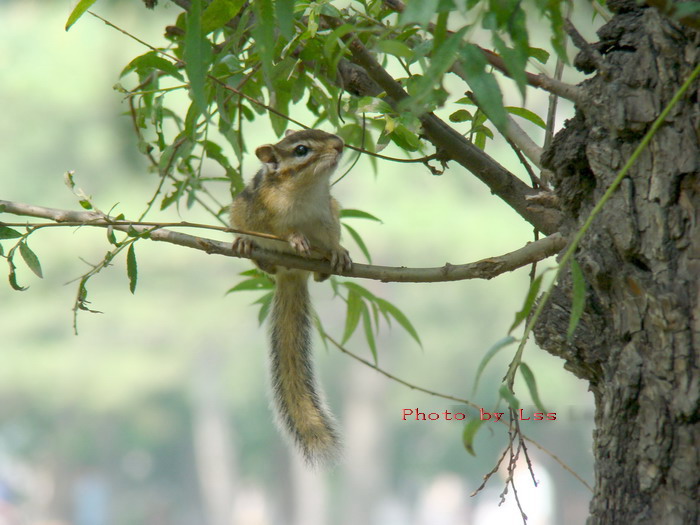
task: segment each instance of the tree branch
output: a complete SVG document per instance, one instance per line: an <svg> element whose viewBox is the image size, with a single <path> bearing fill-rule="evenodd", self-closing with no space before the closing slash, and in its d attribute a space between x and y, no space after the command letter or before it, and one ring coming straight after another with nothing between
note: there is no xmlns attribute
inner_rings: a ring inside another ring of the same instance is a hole
<svg viewBox="0 0 700 525"><path fill-rule="evenodd" d="M525 74L527 83L532 86L539 88L576 103L580 103L580 89L576 86L568 84L556 79L547 76L543 74L534 74L526 71ZM476 46L481 50L489 64L508 77L513 78L508 70L502 57L496 53L480 46ZM398 12L402 12L406 6L399 0L385 0L384 4L388 7ZM434 24L430 23L427 28L432 32L434 29ZM448 34L452 34L452 31L447 31Z"/></svg>
<svg viewBox="0 0 700 525"><path fill-rule="evenodd" d="M468 169L490 188L492 192L502 199L531 224L546 235L557 231L561 213L553 209L532 208L526 198L535 194L537 190L530 187L505 169L493 159L431 112L420 117L425 135L439 151ZM408 97L402 86L380 65L353 33L342 36L351 53L353 62L363 68L372 80L384 90L389 97L388 101L395 109L400 102ZM325 17L326 22L333 27L338 27L339 21L330 17Z"/></svg>
<svg viewBox="0 0 700 525"><path fill-rule="evenodd" d="M455 265L448 263L440 267L422 268L390 267L355 263L350 271L339 273L332 271L328 262L320 257L308 258L290 254L254 248L250 258L267 263L318 272L390 282L440 282L473 279L490 279L499 275L536 262L556 254L566 246L567 242L559 233L528 244L513 252L467 264ZM0 200L0 211L10 214L43 218L73 226L78 225L109 228L129 233L146 234L149 240L165 242L203 251L207 253L244 258L232 249L232 243L194 236L166 229L157 223L142 223L126 221L117 221L99 212L62 210L8 201ZM169 223L169 227L195 227L235 232L239 230L188 223ZM0 222L1 226L34 226L29 224ZM251 232L241 232L256 235Z"/></svg>
<svg viewBox="0 0 700 525"><path fill-rule="evenodd" d="M427 137L441 153L457 162L469 170L490 188L492 192L508 204L526 220L541 232L548 235L557 232L561 214L558 210L532 206L528 198L539 192L510 173L492 158L475 146L434 114L430 113L421 117L423 128ZM390 98L386 100L395 107L402 100L408 97L400 84L394 80L355 36L353 32L342 37L349 47L355 67L350 67L344 63L339 69L342 87L352 93L378 95L378 88L385 91ZM329 27L338 28L343 22L322 14L322 19ZM189 4L189 0L171 0L185 9ZM359 79L362 70L369 77ZM213 81L220 82L216 77L209 76ZM238 93L246 98L246 94Z"/></svg>

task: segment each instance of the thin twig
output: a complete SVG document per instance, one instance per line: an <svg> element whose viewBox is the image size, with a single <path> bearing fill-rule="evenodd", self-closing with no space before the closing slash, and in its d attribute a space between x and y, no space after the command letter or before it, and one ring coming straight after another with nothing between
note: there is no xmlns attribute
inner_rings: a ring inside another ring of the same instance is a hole
<svg viewBox="0 0 700 525"><path fill-rule="evenodd" d="M411 389L425 393L429 395L465 404L473 408L478 409L483 408L468 400L430 390L419 386L404 380L390 373L376 365L350 351L326 333L324 337L328 339L337 349L359 362L375 370L389 379L405 386ZM553 453L548 450L536 441L521 433L521 438L531 443L544 453L549 456L558 464L584 485L592 492L592 487L562 460ZM499 465L505 455L505 451L501 458L492 472L485 477L484 485L489 476L497 471ZM500 424L510 425L510 423L500 420ZM481 489L477 489L472 495L476 494Z"/></svg>

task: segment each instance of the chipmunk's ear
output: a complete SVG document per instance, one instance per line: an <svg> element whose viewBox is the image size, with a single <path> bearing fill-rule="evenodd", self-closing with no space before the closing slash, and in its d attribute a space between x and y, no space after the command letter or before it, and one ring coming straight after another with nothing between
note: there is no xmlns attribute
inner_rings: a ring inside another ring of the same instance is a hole
<svg viewBox="0 0 700 525"><path fill-rule="evenodd" d="M285 132L285 137L287 137L293 134L297 132L295 130L287 129Z"/></svg>
<svg viewBox="0 0 700 525"><path fill-rule="evenodd" d="M266 164L273 164L277 165L278 161L277 157L275 153L273 145L267 144L259 147L255 150L256 155L260 161Z"/></svg>

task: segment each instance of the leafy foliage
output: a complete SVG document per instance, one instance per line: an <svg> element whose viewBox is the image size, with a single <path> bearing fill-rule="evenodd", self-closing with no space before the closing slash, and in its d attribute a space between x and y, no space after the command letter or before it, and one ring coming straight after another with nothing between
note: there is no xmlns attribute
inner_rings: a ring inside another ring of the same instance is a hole
<svg viewBox="0 0 700 525"><path fill-rule="evenodd" d="M405 3L364 0L347 2L286 0L189 0L186 12L180 13L165 31L166 44L149 49L123 67L119 88L127 97L141 152L147 156L158 179L144 217L156 202L162 209L200 206L225 225L226 201L217 200L215 187L225 183L232 198L243 188L243 158L252 145L249 123L265 117L278 137L290 126L332 127L350 147L372 154L392 143L409 157L430 154L433 147L424 135L420 118L449 107L449 122L478 148L486 149L496 130L503 131L512 115L544 128L544 119L525 107L505 105L497 70L506 71L524 99L528 80L526 69L530 61L548 62L549 52L530 46L528 17L546 18L550 24L553 50L565 61L562 1L414 0ZM340 282L334 278L330 283L346 302L347 312L342 342L347 342L360 326L376 363L379 358L375 338L382 317L389 325L393 320L420 344L418 333L399 308L354 282ZM352 59L351 45L356 39L389 71L408 96L398 103L377 90L356 93L346 87L338 72ZM131 233L120 240L109 230L107 239L113 247L97 265L81 279L74 311L88 310L86 282L125 248L129 291L135 292L138 273L134 243L148 234ZM270 309L273 281L259 270L250 270L229 292L258 291L261 323ZM12 256L17 249L27 266L41 277L39 260L26 243L26 236L5 227L0 230L0 238L20 239L8 255L11 284L17 287ZM343 210L343 227L369 262L372 256L359 231L347 223L348 219L378 220L373 214L359 210ZM533 280L521 311L517 313L510 332L531 316L542 284L542 274ZM569 338L583 309L582 274L573 268L575 287ZM475 388L490 359L516 339L509 335L485 353L476 372ZM533 401L541 407L534 374L524 363L518 363ZM85 14L96 0L80 0L67 20L66 30ZM94 209L90 198L75 187L71 173L66 180L83 208ZM520 406L511 389L503 385L499 395L513 407ZM493 49L487 50L473 35L486 29ZM464 83L461 92L452 92L449 76L454 74ZM464 438L468 451L478 426L466 428ZM182 93L188 94L188 108L181 110ZM498 57L500 66L494 66L493 56Z"/></svg>

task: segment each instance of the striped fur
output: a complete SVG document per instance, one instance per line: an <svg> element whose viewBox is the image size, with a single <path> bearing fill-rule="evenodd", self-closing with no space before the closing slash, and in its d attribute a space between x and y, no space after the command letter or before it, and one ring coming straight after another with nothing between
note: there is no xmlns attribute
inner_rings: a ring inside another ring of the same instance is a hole
<svg viewBox="0 0 700 525"><path fill-rule="evenodd" d="M332 417L326 408L314 377L313 362L311 358L311 306L307 282L309 273L304 271L280 269L275 278L277 283L272 307L270 332L271 344L270 354L273 397L280 426L292 437L309 464L315 466L332 462L339 456L339 440Z"/></svg>

